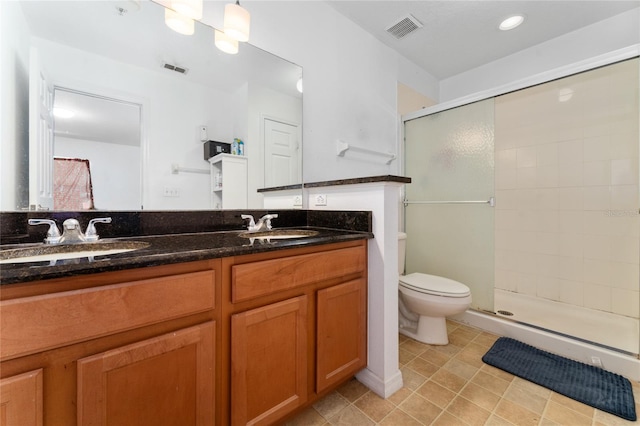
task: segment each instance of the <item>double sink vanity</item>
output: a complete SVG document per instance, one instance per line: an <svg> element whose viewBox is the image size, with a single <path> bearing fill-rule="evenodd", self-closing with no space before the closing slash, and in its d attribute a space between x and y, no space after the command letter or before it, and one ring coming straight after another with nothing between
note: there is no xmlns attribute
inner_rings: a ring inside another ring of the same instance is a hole
<svg viewBox="0 0 640 426"><path fill-rule="evenodd" d="M2 244L0 252L0 393L8 425L77 425L102 424L212 425L277 424L336 388L367 365L367 240L371 238L371 212L281 210L272 221L273 229L250 224L245 214L259 219L272 211L237 211L41 213L2 213ZM47 228L28 225L29 219L51 218L58 225L71 218L86 226L91 219L108 217L112 223L97 223L98 241L71 244L42 244Z"/></svg>

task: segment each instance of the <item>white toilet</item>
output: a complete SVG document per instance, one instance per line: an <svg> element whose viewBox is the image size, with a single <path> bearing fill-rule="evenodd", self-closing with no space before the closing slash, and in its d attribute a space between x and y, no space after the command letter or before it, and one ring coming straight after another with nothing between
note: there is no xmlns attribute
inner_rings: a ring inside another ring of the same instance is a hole
<svg viewBox="0 0 640 426"><path fill-rule="evenodd" d="M399 233L398 249L399 289L399 332L421 342L434 345L448 345L448 340L445 317L454 315L464 312L471 304L472 299L470 289L465 285L459 282L439 276L417 273L402 275L404 265L406 249L406 233Z"/></svg>

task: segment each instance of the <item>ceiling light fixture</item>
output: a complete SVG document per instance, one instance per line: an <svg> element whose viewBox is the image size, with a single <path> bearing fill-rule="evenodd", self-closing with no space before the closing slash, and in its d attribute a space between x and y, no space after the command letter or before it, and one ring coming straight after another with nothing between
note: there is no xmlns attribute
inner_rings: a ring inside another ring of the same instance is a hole
<svg viewBox="0 0 640 426"><path fill-rule="evenodd" d="M184 35L192 35L194 32L194 20L172 10L167 8L165 11L165 22L168 27L177 32Z"/></svg>
<svg viewBox="0 0 640 426"><path fill-rule="evenodd" d="M511 30L517 27L522 24L524 20L524 16L520 15L515 15L505 19L500 23L499 28L499 29L504 31Z"/></svg>
<svg viewBox="0 0 640 426"><path fill-rule="evenodd" d="M217 48L226 53L231 54L237 54L239 49L238 44L238 40L234 39L223 32L215 29L215 44Z"/></svg>
<svg viewBox="0 0 640 426"><path fill-rule="evenodd" d="M230 3L225 6L224 19L224 33L228 36L242 42L246 42L249 40L250 24L250 15L248 11L242 7L240 5L238 0L236 0L236 4Z"/></svg>
<svg viewBox="0 0 640 426"><path fill-rule="evenodd" d="M171 0L170 3L172 9L180 14L192 19L197 20L201 20L203 13L203 0Z"/></svg>
<svg viewBox="0 0 640 426"><path fill-rule="evenodd" d="M58 118L71 118L75 116L75 112L71 111L71 110L59 107L54 107L53 110L53 115Z"/></svg>
<svg viewBox="0 0 640 426"><path fill-rule="evenodd" d="M299 78L297 81L296 86L297 90L301 93L303 93L303 83L302 78Z"/></svg>

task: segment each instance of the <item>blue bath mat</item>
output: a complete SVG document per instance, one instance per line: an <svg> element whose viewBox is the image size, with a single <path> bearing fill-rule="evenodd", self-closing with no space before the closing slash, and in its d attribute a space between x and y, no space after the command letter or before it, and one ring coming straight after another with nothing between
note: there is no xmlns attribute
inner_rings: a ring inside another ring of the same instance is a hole
<svg viewBox="0 0 640 426"><path fill-rule="evenodd" d="M631 421L636 421L635 404L631 384L628 379L621 376L590 365L571 360L536 348L513 339L502 337L497 340L489 351L481 359L486 363L573 399L601 410Z"/></svg>

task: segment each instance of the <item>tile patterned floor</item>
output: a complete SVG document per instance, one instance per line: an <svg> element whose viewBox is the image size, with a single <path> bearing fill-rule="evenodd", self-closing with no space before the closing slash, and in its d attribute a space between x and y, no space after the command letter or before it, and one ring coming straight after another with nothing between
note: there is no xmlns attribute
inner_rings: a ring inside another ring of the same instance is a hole
<svg viewBox="0 0 640 426"><path fill-rule="evenodd" d="M506 425L579 426L583 425L610 426L640 424L640 422L629 422L570 399L483 363L481 358L496 340L497 336L454 322L447 322L450 344L443 346L430 346L400 335L400 365L405 386L385 401L354 379L316 403L288 422L286 426L310 426L333 425L356 426L380 425L399 426L440 425L478 425L499 426ZM640 415L640 384L633 383L637 411Z"/></svg>

